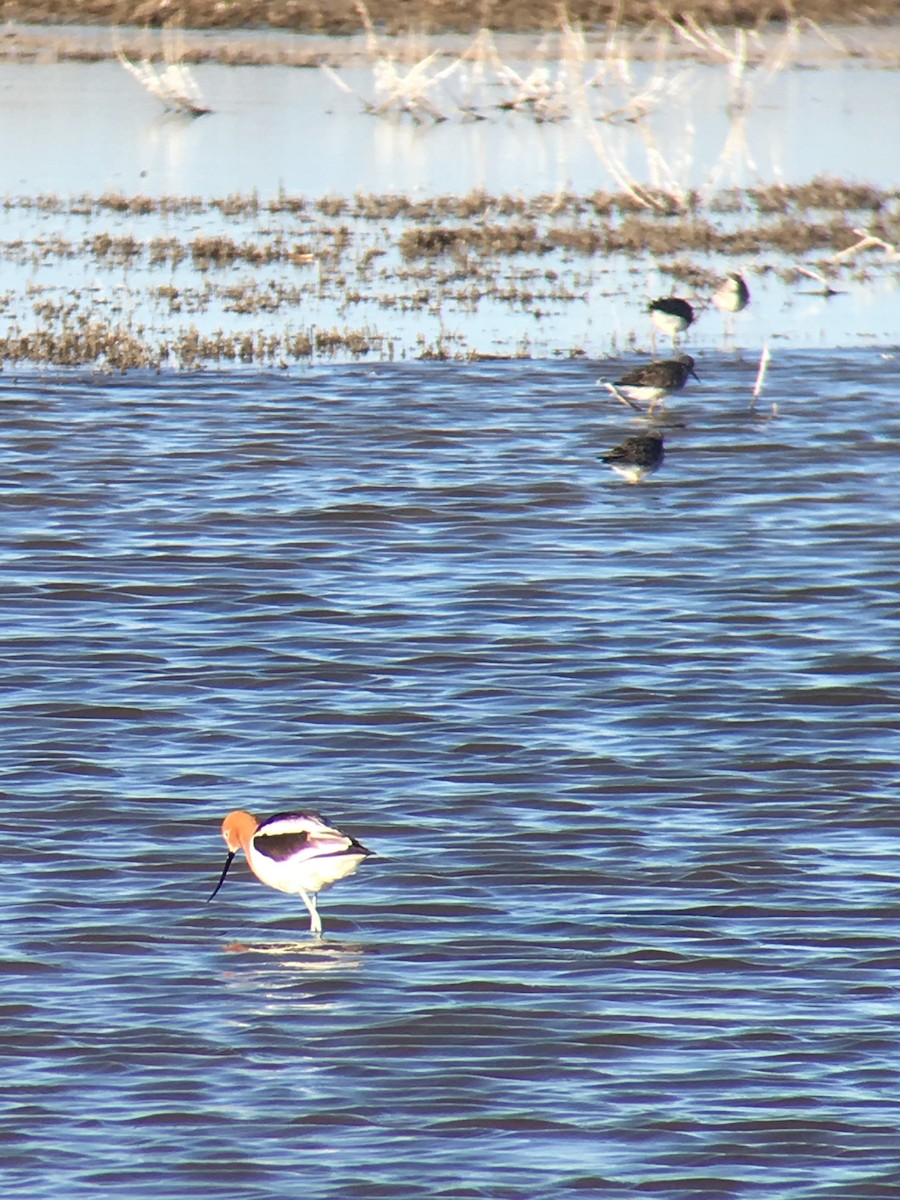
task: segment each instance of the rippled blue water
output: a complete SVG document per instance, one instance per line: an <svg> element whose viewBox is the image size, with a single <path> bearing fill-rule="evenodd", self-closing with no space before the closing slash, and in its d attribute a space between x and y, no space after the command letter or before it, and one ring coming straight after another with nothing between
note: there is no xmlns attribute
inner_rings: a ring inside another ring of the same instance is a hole
<svg viewBox="0 0 900 1200"><path fill-rule="evenodd" d="M900 1179L900 961L897 895L900 565L897 490L900 394L896 359L874 353L823 352L776 357L756 408L749 401L757 364L715 353L697 360L702 380L670 405L665 466L640 488L623 483L597 457L634 430L629 414L596 387L596 362L430 364L168 377L0 376L3 581L2 1181L7 1198L214 1196L221 1200L347 1197L893 1197ZM205 903L224 861L220 817L237 805L264 814L294 806L318 808L379 853L321 900L326 940L311 941L302 904L258 885L241 861L213 903Z"/></svg>

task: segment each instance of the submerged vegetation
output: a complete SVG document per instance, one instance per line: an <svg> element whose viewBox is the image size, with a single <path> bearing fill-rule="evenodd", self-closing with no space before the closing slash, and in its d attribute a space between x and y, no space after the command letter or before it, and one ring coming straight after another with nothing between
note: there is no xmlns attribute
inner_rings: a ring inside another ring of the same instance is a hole
<svg viewBox="0 0 900 1200"><path fill-rule="evenodd" d="M218 362L286 364L326 356L471 356L509 352L509 332L498 339L490 322L519 326L515 353L529 353L531 328L542 330L544 352L576 354L599 301L612 318L613 337L634 347L643 335L648 287L685 291L702 313L722 275L732 270L751 275L751 288L767 279L828 295L896 269L900 239L900 193L836 178L727 188L725 181L759 177L747 140L746 119L772 81L811 51L853 55L845 33L826 32L815 21L827 15L825 0L762 9L704 3L673 8L639 3L543 5L390 6L346 0L321 12L313 3L140 6L142 29L126 28L132 8L99 2L70 5L68 20L109 22L105 38L90 44L85 32L8 27L0 52L8 58L113 57L180 121L210 111L189 64L212 60L316 67L372 117L430 127L440 122L486 120L569 125L611 187L582 194L562 188L552 194L352 195L233 194L217 197L124 193L6 196L1 258L7 266L0 301L0 362L129 367L189 367ZM690 100L708 88L711 67L727 82L719 101L727 118L723 142L700 173L694 170ZM188 31L213 26L332 31L343 23L360 37L317 43L242 33L218 41ZM493 31L535 27L547 36L497 44ZM7 4L7 18L39 20L41 4ZM683 105L675 139L653 120ZM551 319L568 317L567 341L545 335ZM428 34L451 27L468 30L466 37L434 42ZM900 54L879 39L878 55Z"/></svg>
<svg viewBox="0 0 900 1200"><path fill-rule="evenodd" d="M0 241L8 289L0 298L0 361L8 363L96 364L115 369L235 362L281 364L321 357L474 356L495 351L451 326L499 309L539 320L549 313L576 313L599 295L633 318L632 340L643 330L647 265L703 305L722 272L752 264L751 283L769 274L787 285L808 286L811 278L832 292L849 280L896 268L900 238L900 192L824 178L802 185L720 190L706 201L689 195L684 210L665 217L625 192L563 193L526 197L481 192L425 198L360 193L352 196L232 195L212 199L115 193L69 197L49 195L5 199L6 222L34 232ZM19 290L9 284L17 274L28 280ZM558 353L578 353L574 344L556 347ZM59 216L61 232L48 228Z"/></svg>

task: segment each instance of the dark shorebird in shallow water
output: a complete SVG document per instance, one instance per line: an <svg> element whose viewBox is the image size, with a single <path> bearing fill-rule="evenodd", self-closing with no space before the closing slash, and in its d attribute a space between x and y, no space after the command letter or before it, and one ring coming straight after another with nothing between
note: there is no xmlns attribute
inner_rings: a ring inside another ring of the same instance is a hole
<svg viewBox="0 0 900 1200"><path fill-rule="evenodd" d="M222 825L222 835L228 848L228 856L218 884L209 899L216 895L238 850L243 849L251 870L264 883L280 891L300 896L311 915L310 931L317 936L321 935L322 925L317 909L317 892L353 873L364 859L373 854L354 838L331 827L318 815L311 813L280 813L261 821L245 810L235 810L226 816Z"/></svg>
<svg viewBox="0 0 900 1200"><path fill-rule="evenodd" d="M658 403L663 403L669 396L683 388L691 376L699 380L695 370L695 360L685 353L676 359L654 361L631 370L613 383L606 383L606 387L618 399L635 409L640 404L647 404L649 414Z"/></svg>
<svg viewBox="0 0 900 1200"><path fill-rule="evenodd" d="M712 298L716 307L724 313L737 313L747 307L750 301L750 294L746 282L739 273L729 273L715 291Z"/></svg>
<svg viewBox="0 0 900 1200"><path fill-rule="evenodd" d="M629 483L637 484L660 467L664 458L663 436L658 431L631 437L602 457L602 461L609 464L613 470L627 479Z"/></svg>
<svg viewBox="0 0 900 1200"><path fill-rule="evenodd" d="M656 328L662 333L675 338L691 325L694 319L694 312L692 307L686 300L673 296L656 299L650 304L649 309L651 320Z"/></svg>

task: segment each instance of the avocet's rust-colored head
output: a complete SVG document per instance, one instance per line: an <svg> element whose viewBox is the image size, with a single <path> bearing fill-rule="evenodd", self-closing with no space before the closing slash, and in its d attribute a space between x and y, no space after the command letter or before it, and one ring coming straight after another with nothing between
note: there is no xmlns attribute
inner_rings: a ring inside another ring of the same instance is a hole
<svg viewBox="0 0 900 1200"><path fill-rule="evenodd" d="M224 818L221 829L222 835L230 852L234 853L242 848L246 851L249 842L259 825L258 819L252 814L244 810L234 810Z"/></svg>
<svg viewBox="0 0 900 1200"><path fill-rule="evenodd" d="M222 873L214 891L208 899L214 898L224 881L237 851L242 848L246 851L252 837L259 825L257 818L245 810L234 810L227 815L223 821L221 831L229 852Z"/></svg>

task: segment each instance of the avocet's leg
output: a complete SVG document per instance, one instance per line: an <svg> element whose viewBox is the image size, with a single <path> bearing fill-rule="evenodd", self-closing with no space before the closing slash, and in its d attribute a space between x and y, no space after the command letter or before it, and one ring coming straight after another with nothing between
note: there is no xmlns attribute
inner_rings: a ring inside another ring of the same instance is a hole
<svg viewBox="0 0 900 1200"><path fill-rule="evenodd" d="M311 933L317 936L321 936L322 930L322 926L321 919L317 910L317 899L315 893L310 893L300 890L300 895L310 914L311 919L310 928Z"/></svg>

